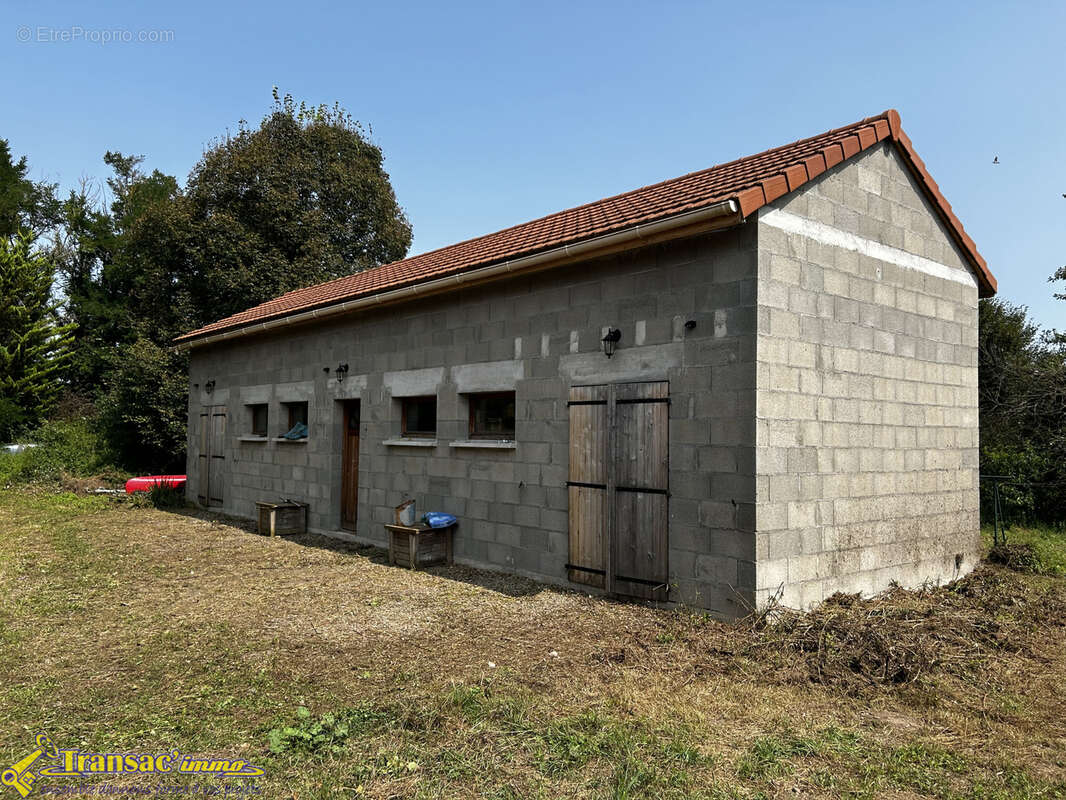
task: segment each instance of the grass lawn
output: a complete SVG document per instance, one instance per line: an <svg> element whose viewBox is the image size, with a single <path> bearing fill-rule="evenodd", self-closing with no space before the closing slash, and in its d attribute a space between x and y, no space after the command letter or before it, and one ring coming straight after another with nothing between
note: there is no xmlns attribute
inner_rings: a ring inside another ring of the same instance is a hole
<svg viewBox="0 0 1066 800"><path fill-rule="evenodd" d="M692 612L656 610L548 588L524 580L459 567L415 573L388 567L382 550L347 548L315 536L271 540L197 511L158 511L94 497L9 490L0 495L0 752L3 768L32 751L32 734L44 729L60 747L96 751L169 751L244 758L267 771L255 784L267 798L456 797L770 798L775 797L1066 798L1066 577L1027 576L988 566L955 587L832 603L808 617L786 615L776 627L729 626ZM197 786L233 787L235 780L204 779ZM1062 555L1066 546L1045 535L1041 540ZM137 781L127 775L109 783L129 787Z"/></svg>

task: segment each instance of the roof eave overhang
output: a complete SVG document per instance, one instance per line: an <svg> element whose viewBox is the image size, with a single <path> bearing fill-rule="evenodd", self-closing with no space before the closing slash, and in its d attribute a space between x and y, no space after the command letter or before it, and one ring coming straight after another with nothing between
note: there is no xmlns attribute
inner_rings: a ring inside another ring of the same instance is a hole
<svg viewBox="0 0 1066 800"><path fill-rule="evenodd" d="M745 217L737 200L730 198L711 205L641 224L637 224L618 231L522 257L486 265L444 276L310 309L282 315L259 322L175 340L174 349L185 350L368 308L398 303L471 286L517 274L537 271L669 240L727 228L744 221Z"/></svg>

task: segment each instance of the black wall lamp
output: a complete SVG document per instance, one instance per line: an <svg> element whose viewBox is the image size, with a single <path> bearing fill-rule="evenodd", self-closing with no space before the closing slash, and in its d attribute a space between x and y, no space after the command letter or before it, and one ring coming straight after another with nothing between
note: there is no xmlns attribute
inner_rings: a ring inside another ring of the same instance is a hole
<svg viewBox="0 0 1066 800"><path fill-rule="evenodd" d="M603 350L607 358L611 358L615 351L617 343L621 340L621 330L614 328L608 328L608 331L602 339Z"/></svg>
<svg viewBox="0 0 1066 800"><path fill-rule="evenodd" d="M335 370L337 379L339 381L343 381L347 374L349 369L348 363L346 362L344 363L340 363Z"/></svg>
<svg viewBox="0 0 1066 800"><path fill-rule="evenodd" d="M215 380L211 379L205 383L204 388L207 394L212 394L215 386Z"/></svg>

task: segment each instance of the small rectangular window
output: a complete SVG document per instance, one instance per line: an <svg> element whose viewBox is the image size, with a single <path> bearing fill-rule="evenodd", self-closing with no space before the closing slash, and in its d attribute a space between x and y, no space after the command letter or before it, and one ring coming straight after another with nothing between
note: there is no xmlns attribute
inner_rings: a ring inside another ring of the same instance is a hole
<svg viewBox="0 0 1066 800"><path fill-rule="evenodd" d="M436 413L437 409L437 398L432 396L402 398L402 435L406 437L432 437L436 435L437 427Z"/></svg>
<svg viewBox="0 0 1066 800"><path fill-rule="evenodd" d="M251 417L251 434L255 436L267 436L268 430L268 404L252 404L248 406Z"/></svg>
<svg viewBox="0 0 1066 800"><path fill-rule="evenodd" d="M497 392L492 393L473 394L469 395L469 435L471 439L515 440L515 392Z"/></svg>
<svg viewBox="0 0 1066 800"><path fill-rule="evenodd" d="M284 403L283 405L287 415L287 427L283 433L287 433L291 431L298 425L302 424L306 430L308 423L308 404L305 400L304 402L292 402ZM304 436L307 436L305 431Z"/></svg>

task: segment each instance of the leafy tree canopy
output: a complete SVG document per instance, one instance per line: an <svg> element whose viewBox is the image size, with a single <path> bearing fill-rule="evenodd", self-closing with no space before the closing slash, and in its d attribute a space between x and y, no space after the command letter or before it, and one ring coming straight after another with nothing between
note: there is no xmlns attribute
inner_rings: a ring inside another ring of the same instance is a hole
<svg viewBox="0 0 1066 800"><path fill-rule="evenodd" d="M242 122L236 134L216 141L193 168L184 189L174 177L144 168L144 157L109 151L103 159L113 173L106 183L110 200L106 206L87 185L57 205L60 222L54 252L68 299L68 317L79 324L72 378L76 389L102 402L109 442L129 465L173 463L183 460L186 356L166 350L174 336L299 287L350 274L405 256L411 240L411 228L398 204L383 165L383 153L340 106L310 108L274 91L274 106L256 129Z"/></svg>
<svg viewBox="0 0 1066 800"><path fill-rule="evenodd" d="M55 199L55 185L42 182L34 183L27 178L28 167L26 157L13 161L9 145L6 140L0 139L0 237L10 238L22 231L28 231L35 237L54 224L57 218L58 205Z"/></svg>
<svg viewBox="0 0 1066 800"><path fill-rule="evenodd" d="M301 286L336 278L404 257L411 242L411 227L399 206L384 168L382 150L370 141L361 125L340 108L297 106L289 95L280 98L275 88L273 109L254 130L243 124L235 135L225 138L207 152L191 173L185 195L192 227L189 245L191 303L201 322L212 321Z"/></svg>
<svg viewBox="0 0 1066 800"><path fill-rule="evenodd" d="M1066 357L1061 349L1030 320L1024 307L1014 306L997 299L981 300L979 311L979 389L982 474L1007 476L1021 483L1005 486L1005 499L1014 518L1061 522L1066 520L1066 509L1060 501L1066 482Z"/></svg>

